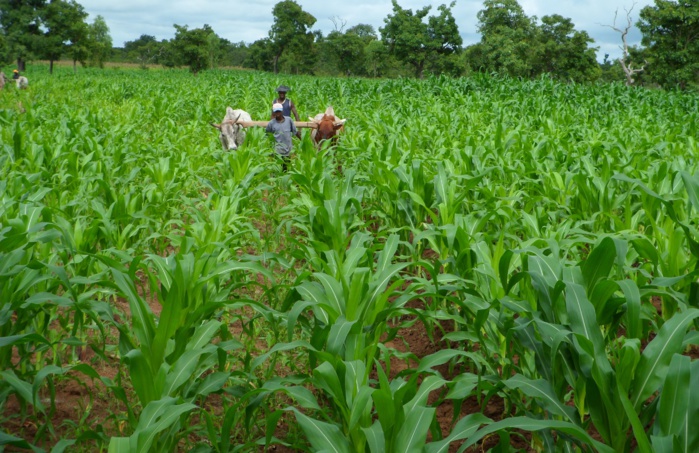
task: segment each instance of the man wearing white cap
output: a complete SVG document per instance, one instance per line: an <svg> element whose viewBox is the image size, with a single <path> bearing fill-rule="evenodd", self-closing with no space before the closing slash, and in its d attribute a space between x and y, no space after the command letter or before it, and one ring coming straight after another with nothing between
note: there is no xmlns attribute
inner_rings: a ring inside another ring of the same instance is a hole
<svg viewBox="0 0 699 453"><path fill-rule="evenodd" d="M266 127L266 132L274 134L275 142L275 150L282 158L282 163L283 171L287 171L287 165L289 161L292 148L292 134L297 134L297 129L293 121L290 117L284 116L283 107L280 103L274 103L272 110L273 117Z"/></svg>

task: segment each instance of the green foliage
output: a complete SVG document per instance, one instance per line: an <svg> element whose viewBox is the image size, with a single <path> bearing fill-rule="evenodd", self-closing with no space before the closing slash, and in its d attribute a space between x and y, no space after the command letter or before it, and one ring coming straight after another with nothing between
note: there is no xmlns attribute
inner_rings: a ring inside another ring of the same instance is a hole
<svg viewBox="0 0 699 453"><path fill-rule="evenodd" d="M542 50L540 61L544 64L540 71L551 74L556 78L578 82L583 82L597 79L600 71L596 59L596 49L588 46L595 41L584 31L576 31L571 20L558 15L543 16L540 35Z"/></svg>
<svg viewBox="0 0 699 453"><path fill-rule="evenodd" d="M393 0L393 14L384 19L385 26L380 29L383 41L393 55L399 60L413 67L415 77L422 78L426 69L439 71L440 66L445 65L444 60L453 54L460 52L462 41L454 18L450 10L455 6L453 1L449 6L443 5L438 6L439 15L427 16L432 6L425 7L415 12L411 10L401 8L397 1Z"/></svg>
<svg viewBox="0 0 699 453"><path fill-rule="evenodd" d="M124 51L130 60L135 61L144 66L148 64L156 64L161 62L161 56L163 53L166 43L159 43L154 36L143 34L138 39L124 43Z"/></svg>
<svg viewBox="0 0 699 453"><path fill-rule="evenodd" d="M88 44L87 48L89 64L100 68L104 68L104 64L108 59L112 50L112 40L109 34L109 29L103 17L98 15L88 27Z"/></svg>
<svg viewBox="0 0 699 453"><path fill-rule="evenodd" d="M196 74L203 70L213 68L218 58L220 39L214 32L209 25L205 25L201 28L188 30L187 26L174 25L176 32L175 37L170 44L171 57L176 66L188 66L192 73Z"/></svg>
<svg viewBox="0 0 699 453"><path fill-rule="evenodd" d="M88 27L85 21L88 15L82 6L73 0L69 1L60 0L51 2L42 10L42 22L47 29L42 44L42 54L51 61L50 71L53 71L53 61L60 59L62 55L68 54L76 60L84 60L83 56L88 34Z"/></svg>
<svg viewBox="0 0 699 453"><path fill-rule="evenodd" d="M543 16L541 26L536 24L536 18L527 18L517 0L485 0L483 9L478 13L479 27L482 37L479 43L467 49L470 67L474 70L503 73L515 77L535 77L547 73L562 80L581 82L598 79L600 71L595 56L595 49L588 46L594 42L585 31L575 31L572 21L559 15Z"/></svg>
<svg viewBox="0 0 699 453"><path fill-rule="evenodd" d="M276 74L279 71L280 59L286 52L294 54L294 57L304 60L304 56L311 52L312 43L314 42L314 36L308 29L316 22L316 18L304 11L300 5L293 0L285 0L276 3L272 11L274 22L269 32L269 43L273 57L273 69Z"/></svg>
<svg viewBox="0 0 699 453"><path fill-rule="evenodd" d="M695 161L699 98L690 92L631 89L620 84L590 85L558 82L551 77L520 81L476 73L473 77L382 80L271 75L252 71L203 71L195 80L187 70L86 70L76 76L59 67L56 76L42 81L43 89L9 93L23 103L0 111L0 390L0 447L87 451L253 451L278 445L302 451L329 449L364 452L465 450L480 443L481 449L552 451L695 451L698 437L690 428L699 408L695 347L699 342L698 240L699 170ZM286 173L281 173L261 130L252 127L238 152L223 152L209 122L219 120L226 105L244 108L256 119L269 118L268 94L281 82L292 85L303 117L332 106L348 121L336 147L316 150L307 135L300 141ZM80 415L57 421L67 406Z"/></svg>
<svg viewBox="0 0 699 453"><path fill-rule="evenodd" d="M678 87L684 89L699 82L699 4L695 1L689 1L655 0L655 6L647 6L642 9L637 25L643 36L642 43L645 47L644 56L648 61L648 70L652 79L664 87Z"/></svg>
<svg viewBox="0 0 699 453"><path fill-rule="evenodd" d="M28 2L12 0L1 0L0 5L0 27L9 56L17 62L18 69L23 71L25 62L34 58L40 50L44 31L40 28L42 11L48 3L44 0L39 0Z"/></svg>

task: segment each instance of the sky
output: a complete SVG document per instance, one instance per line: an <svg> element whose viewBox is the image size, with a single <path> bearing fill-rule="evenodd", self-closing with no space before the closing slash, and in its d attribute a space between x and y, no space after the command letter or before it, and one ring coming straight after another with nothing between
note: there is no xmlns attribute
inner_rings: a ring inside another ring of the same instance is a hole
<svg viewBox="0 0 699 453"><path fill-rule="evenodd" d="M122 0L118 1L98 0L79 0L89 15L88 21L92 22L98 14L106 20L115 47L122 47L126 41L132 41L144 34L155 36L158 40L174 38L174 25L187 25L190 29L199 28L206 24L210 25L217 35L234 43L241 42L251 43L267 36L273 21L272 8L279 0ZM621 56L620 46L621 42L620 34L605 26L614 24L615 11L619 11L616 21L617 29L626 27L626 8L630 8L635 1L632 17L634 24L638 18L638 13L644 6L653 4L653 0L518 0L526 15L540 17L547 15L558 14L571 19L575 25L576 30L584 30L595 40L594 47L599 47L598 60L602 61L606 53L613 59ZM303 9L313 15L317 20L312 29L322 31L325 36L336 28L335 24L346 24L345 29L360 23L372 25L378 33L388 15L392 13L391 0L295 0ZM483 0L457 0L452 11L466 46L477 42L481 39L477 29L477 14L483 7ZM400 7L414 11L428 5L432 5L432 13L437 14L436 7L451 0L432 1L424 0L398 0ZM628 41L631 46L640 42L640 34L634 25L629 33Z"/></svg>

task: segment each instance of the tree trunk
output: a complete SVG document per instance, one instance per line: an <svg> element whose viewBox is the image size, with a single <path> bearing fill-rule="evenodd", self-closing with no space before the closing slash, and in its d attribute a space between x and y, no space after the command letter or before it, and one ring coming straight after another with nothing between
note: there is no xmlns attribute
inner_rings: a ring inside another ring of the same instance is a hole
<svg viewBox="0 0 699 453"><path fill-rule="evenodd" d="M50 59L50 65L49 72L51 76L53 73L54 60L52 59Z"/></svg>
<svg viewBox="0 0 699 453"><path fill-rule="evenodd" d="M423 79L424 75L424 63L420 63L416 65L416 77L419 79Z"/></svg>
<svg viewBox="0 0 699 453"><path fill-rule="evenodd" d="M273 62L273 69L275 74L279 73L278 72L278 61L280 57L280 53L279 55L275 55Z"/></svg>
<svg viewBox="0 0 699 453"><path fill-rule="evenodd" d="M25 61L21 58L23 57L18 57L17 60L17 70L21 72L24 72L25 70Z"/></svg>
<svg viewBox="0 0 699 453"><path fill-rule="evenodd" d="M77 72L77 70L76 65L77 61L75 58L73 61L73 66L74 74L78 73Z"/></svg>

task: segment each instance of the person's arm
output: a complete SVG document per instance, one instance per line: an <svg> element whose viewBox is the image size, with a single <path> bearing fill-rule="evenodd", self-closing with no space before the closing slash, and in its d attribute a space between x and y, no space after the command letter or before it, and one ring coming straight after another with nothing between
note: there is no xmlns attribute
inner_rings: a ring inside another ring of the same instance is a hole
<svg viewBox="0 0 699 453"><path fill-rule="evenodd" d="M295 104L291 101L290 102L290 107L292 114L293 114L296 121L300 121L299 116L297 112Z"/></svg>

